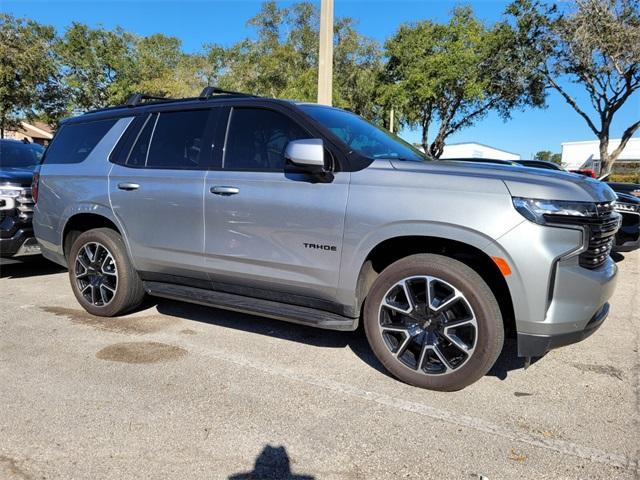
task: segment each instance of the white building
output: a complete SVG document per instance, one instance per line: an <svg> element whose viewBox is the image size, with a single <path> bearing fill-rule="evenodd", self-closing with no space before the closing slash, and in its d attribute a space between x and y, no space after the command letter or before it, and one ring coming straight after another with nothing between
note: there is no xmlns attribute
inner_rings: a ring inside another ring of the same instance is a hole
<svg viewBox="0 0 640 480"><path fill-rule="evenodd" d="M441 159L462 158L486 158L504 160L521 160L521 155L499 149L486 145L474 142L468 142L466 143L458 143L446 144L444 148L443 153L440 157Z"/></svg>
<svg viewBox="0 0 640 480"><path fill-rule="evenodd" d="M591 168L599 173L600 165L599 140L588 141L566 142L561 144L562 148L562 163L565 168L570 169ZM625 148L617 161L618 163L634 161L640 163L640 136L629 140ZM620 143L620 139L610 139L609 144L609 152L613 151Z"/></svg>

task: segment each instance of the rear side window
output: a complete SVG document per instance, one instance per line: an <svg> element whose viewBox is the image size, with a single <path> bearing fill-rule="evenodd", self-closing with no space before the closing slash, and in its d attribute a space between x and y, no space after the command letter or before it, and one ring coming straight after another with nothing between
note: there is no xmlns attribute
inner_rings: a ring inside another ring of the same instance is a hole
<svg viewBox="0 0 640 480"><path fill-rule="evenodd" d="M206 146L205 136L210 110L201 110L184 111L172 112L163 112L159 114L152 131L152 137L146 162L146 167L157 168L180 169L194 169L199 168L206 162L205 157L209 150Z"/></svg>
<svg viewBox="0 0 640 480"><path fill-rule="evenodd" d="M121 165L125 164L134 143L138 137L140 130L145 124L149 116L148 114L134 117L118 143L113 150L110 156L110 161Z"/></svg>
<svg viewBox="0 0 640 480"><path fill-rule="evenodd" d="M134 140L135 142L132 147L126 164L129 166L136 166L138 167L145 166L147 159L147 155L149 151L149 145L155 124L157 120L157 114L146 117L146 123L143 124L142 129Z"/></svg>
<svg viewBox="0 0 640 480"><path fill-rule="evenodd" d="M232 170L284 171L285 162L284 154L287 144L292 140L308 138L309 134L304 129L291 119L283 114L272 110L252 108L234 108L232 111L224 157L224 169Z"/></svg>
<svg viewBox="0 0 640 480"><path fill-rule="evenodd" d="M98 143L111 128L115 123L117 119L109 119L83 123L78 123L63 125L51 145L47 149L44 160L44 164L69 164L80 163L85 160Z"/></svg>

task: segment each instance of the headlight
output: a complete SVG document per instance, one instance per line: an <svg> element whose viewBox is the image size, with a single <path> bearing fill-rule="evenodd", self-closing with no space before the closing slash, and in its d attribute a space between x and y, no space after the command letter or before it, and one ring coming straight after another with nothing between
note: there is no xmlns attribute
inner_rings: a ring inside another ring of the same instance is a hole
<svg viewBox="0 0 640 480"><path fill-rule="evenodd" d="M526 218L531 221L538 224L544 225L548 223L572 223L576 221L584 220L584 217L593 217L597 216L597 208L595 203L587 202L577 202L513 197L513 203L516 210Z"/></svg>
<svg viewBox="0 0 640 480"><path fill-rule="evenodd" d="M20 196L21 193L23 189L19 187L0 187L0 196L6 197L10 197L14 198Z"/></svg>
<svg viewBox="0 0 640 480"><path fill-rule="evenodd" d="M629 212L633 213L640 212L640 205L635 205L627 203L622 203L616 202L616 203L614 207L616 211L621 212Z"/></svg>

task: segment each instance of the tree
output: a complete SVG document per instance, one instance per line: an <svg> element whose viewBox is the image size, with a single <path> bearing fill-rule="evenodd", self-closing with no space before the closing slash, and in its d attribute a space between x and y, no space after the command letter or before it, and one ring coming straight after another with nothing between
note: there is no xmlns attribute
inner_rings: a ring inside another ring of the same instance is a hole
<svg viewBox="0 0 640 480"><path fill-rule="evenodd" d="M274 1L264 2L259 13L246 23L257 30L256 39L244 39L224 51L218 45L208 46L206 54L217 66L217 80L222 87L273 97L294 99L304 101L315 101L317 92L319 25L319 12L311 2L298 2L286 8L279 8ZM348 108L369 118L374 118L377 114L376 87L381 65L380 45L356 33L353 19L337 17L334 23L334 82L333 101L335 105Z"/></svg>
<svg viewBox="0 0 640 480"><path fill-rule="evenodd" d="M562 154L558 153L554 153L544 150L546 151L539 151L534 155L533 159L536 160L546 161L555 163L561 165Z"/></svg>
<svg viewBox="0 0 640 480"><path fill-rule="evenodd" d="M52 27L39 24L31 20L21 19L1 13L0 18L0 137L4 139L5 131L9 128L18 126L21 117L32 117L53 104L50 97L56 77L56 63L50 49L55 37L55 32Z"/></svg>
<svg viewBox="0 0 640 480"><path fill-rule="evenodd" d="M135 48L136 72L137 80L134 85L136 91L158 96L181 97L197 95L207 83L200 72L204 67L204 58L196 55L183 54L181 42L178 38L168 36L161 34L155 34L150 36L137 39Z"/></svg>
<svg viewBox="0 0 640 480"><path fill-rule="evenodd" d="M640 110L623 132L620 143L613 151L609 151L610 131L615 115L640 87L640 5L638 0L577 0L574 8L561 11L554 5L549 6L536 0L518 0L508 7L507 11L515 20L522 40L535 47L537 53L538 71L544 76L549 87L557 91L585 122L598 139L601 162L601 174L608 174L630 139L640 127ZM590 102L582 102L568 90L569 84L577 85L585 91Z"/></svg>
<svg viewBox="0 0 640 480"><path fill-rule="evenodd" d="M68 110L73 113L122 103L133 90L134 78L134 37L120 28L109 30L101 28L92 28L84 24L73 22L56 44L55 51L61 64L62 84L69 94Z"/></svg>
<svg viewBox="0 0 640 480"><path fill-rule="evenodd" d="M421 143L427 155L437 158L441 155L447 138L455 132L472 125L491 111L496 111L503 119L508 119L512 110L529 105L540 106L544 103L542 78L529 67L529 54L526 46L517 44L517 33L504 22L488 28L475 18L471 8L455 8L450 23L442 24L426 21L403 25L395 35L385 43L387 61L385 72L385 84L383 96L387 105L395 107L401 123L422 129ZM430 130L437 123L434 140L429 140Z"/></svg>

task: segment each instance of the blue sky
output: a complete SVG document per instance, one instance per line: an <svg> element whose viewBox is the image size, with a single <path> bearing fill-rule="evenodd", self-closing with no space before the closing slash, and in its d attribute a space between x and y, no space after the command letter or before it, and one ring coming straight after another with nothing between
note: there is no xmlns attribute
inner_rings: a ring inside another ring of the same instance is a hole
<svg viewBox="0 0 640 480"><path fill-rule="evenodd" d="M69 1L47 0L1 0L0 7L1 12L27 17L52 25L61 32L74 20L94 26L101 24L108 28L119 26L143 36L158 32L181 38L185 51L198 51L203 43L217 43L229 45L254 33L244 23L260 9L261 1L249 0L224 1L186 0L179 1L167 0L107 0L97 1L75 0ZM549 95L547 108L514 112L511 120L505 123L495 115L490 115L475 126L464 130L449 138L449 143L475 141L520 154L526 159L539 150L560 151L560 143L567 141L587 140L595 138L582 119L554 92ZM457 1L435 0L393 1L389 0L335 0L335 15L354 17L361 33L381 41L393 34L401 23L423 19L446 20L450 11L456 4L465 3L473 7L477 16L489 23L499 18L508 2L493 0ZM640 116L640 93L636 93L617 114L612 130L612 137L619 137L624 129ZM401 135L410 141L418 141L420 132L404 131ZM580 90L572 88L571 93L584 100ZM284 5L292 2L278 2Z"/></svg>

